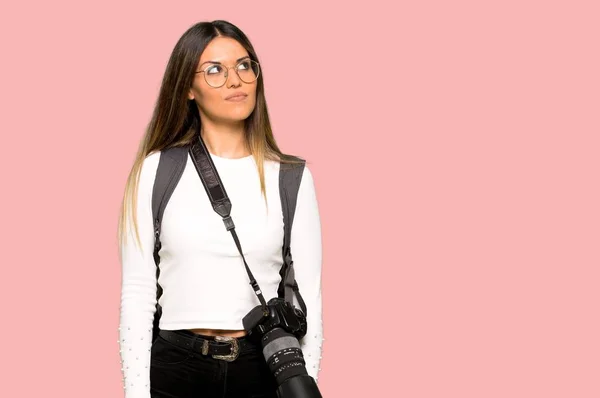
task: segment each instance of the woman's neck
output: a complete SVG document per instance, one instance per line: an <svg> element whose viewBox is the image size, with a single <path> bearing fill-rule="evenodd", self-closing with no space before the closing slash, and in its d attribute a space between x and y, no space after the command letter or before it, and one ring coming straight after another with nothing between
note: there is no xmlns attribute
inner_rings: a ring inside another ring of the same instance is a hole
<svg viewBox="0 0 600 398"><path fill-rule="evenodd" d="M202 126L201 135L209 152L217 156L225 158L239 158L249 156L251 151L247 148L243 122L242 124L234 125Z"/></svg>

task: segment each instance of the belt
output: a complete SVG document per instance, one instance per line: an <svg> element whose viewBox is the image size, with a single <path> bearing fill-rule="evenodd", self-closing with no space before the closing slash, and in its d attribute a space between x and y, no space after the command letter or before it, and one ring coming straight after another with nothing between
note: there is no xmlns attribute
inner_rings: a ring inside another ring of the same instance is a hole
<svg viewBox="0 0 600 398"><path fill-rule="evenodd" d="M255 345L248 341L245 337L239 338L224 336L214 336L214 340L204 338L191 332L189 336L178 331L164 330L160 330L159 336L171 343L180 347L193 350L205 355L209 355L216 359L219 359L230 362L236 360L240 352L252 348L256 349Z"/></svg>

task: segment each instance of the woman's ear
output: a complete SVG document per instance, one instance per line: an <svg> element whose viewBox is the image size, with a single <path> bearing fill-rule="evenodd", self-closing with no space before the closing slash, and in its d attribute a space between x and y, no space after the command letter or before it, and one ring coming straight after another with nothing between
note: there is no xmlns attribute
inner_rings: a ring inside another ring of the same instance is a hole
<svg viewBox="0 0 600 398"><path fill-rule="evenodd" d="M188 99L193 100L194 100L194 94L191 88L190 89L188 93Z"/></svg>

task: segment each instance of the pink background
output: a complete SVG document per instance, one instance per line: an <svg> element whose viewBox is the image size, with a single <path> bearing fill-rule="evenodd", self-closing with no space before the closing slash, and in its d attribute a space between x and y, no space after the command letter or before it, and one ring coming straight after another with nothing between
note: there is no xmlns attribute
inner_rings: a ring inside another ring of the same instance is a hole
<svg viewBox="0 0 600 398"><path fill-rule="evenodd" d="M263 66L267 99L276 137L283 150L307 157L315 178L323 225L324 259L323 283L325 342L320 383L324 397L600 397L600 321L599 317L600 215L599 163L600 103L598 1L404 2L392 7L382 1L267 4L263 2L120 2L39 2L3 4L0 10L3 193L2 198L2 397L120 397L122 393L117 337L120 279L116 242L117 213L127 173L155 101L168 56L180 35L196 21L225 18L238 25L251 38Z"/></svg>

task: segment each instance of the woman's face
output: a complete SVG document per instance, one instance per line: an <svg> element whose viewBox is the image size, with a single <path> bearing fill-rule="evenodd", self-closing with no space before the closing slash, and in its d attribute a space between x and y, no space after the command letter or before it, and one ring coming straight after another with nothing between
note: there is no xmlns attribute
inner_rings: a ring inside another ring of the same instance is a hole
<svg viewBox="0 0 600 398"><path fill-rule="evenodd" d="M227 37L216 37L207 46L201 56L196 71L205 71L196 74L187 98L195 100L200 110L201 116L206 117L214 121L221 122L243 121L253 112L256 102L256 93L257 81L249 83L243 82L235 71L236 66L244 56L246 61L250 61L249 55L242 45L235 40ZM229 67L225 84L216 88L208 84L205 76L213 81L218 74L228 70L224 67ZM244 76L246 64L241 66L240 73ZM233 94L244 94L241 96L230 98ZM246 81L251 80L245 77Z"/></svg>

